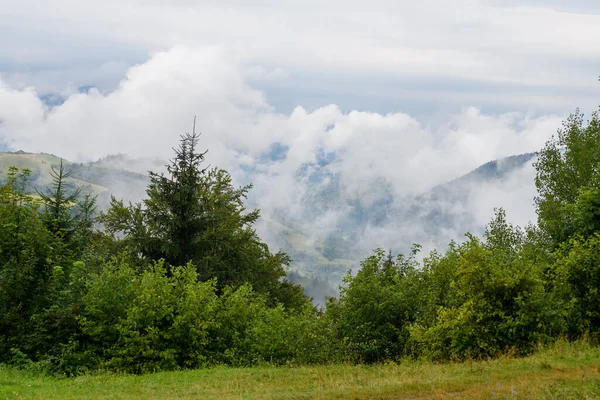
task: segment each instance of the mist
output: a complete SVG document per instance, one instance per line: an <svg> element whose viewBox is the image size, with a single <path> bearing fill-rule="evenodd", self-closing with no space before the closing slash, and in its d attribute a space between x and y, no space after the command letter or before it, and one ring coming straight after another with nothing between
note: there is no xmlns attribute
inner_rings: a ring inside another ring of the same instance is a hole
<svg viewBox="0 0 600 400"><path fill-rule="evenodd" d="M493 114L467 105L459 112L431 119L412 116L402 111L384 114L358 110L343 112L335 103L309 111L300 104L289 113L281 112L271 105L265 93L251 85L257 70L250 71L227 48L177 46L167 51L154 53L147 61L129 68L116 88L105 93L93 88L68 95L58 105L45 103L35 87L16 88L0 80L0 141L13 150L52 153L75 162L83 163L103 159L101 163L120 169L144 173L149 170L159 171L171 156L181 133L191 130L194 116L201 134L200 148L207 148L206 164L228 170L238 185L253 183L248 205L260 209L264 217L256 229L273 250L289 248L289 242L282 233L285 227L296 236L294 245L308 250L329 240L346 240L352 250L347 256L351 262L338 265L332 273L336 283L345 269L358 267L358 261L376 247L405 252L415 242L422 244L425 251L446 246L450 240L460 240L467 230L478 234L492 216L494 207L504 207L511 221L520 225L536 220L533 204L535 171L529 162L497 179L474 181L461 188L461 201L426 197L432 189L468 173L488 161L539 150L560 125L564 115L539 115L517 112ZM302 260L300 251L292 269L322 278L328 277L309 257ZM432 226L431 219L423 217L434 209L448 216L449 225ZM130 200L139 200L144 191L120 186L117 195L129 195Z"/></svg>

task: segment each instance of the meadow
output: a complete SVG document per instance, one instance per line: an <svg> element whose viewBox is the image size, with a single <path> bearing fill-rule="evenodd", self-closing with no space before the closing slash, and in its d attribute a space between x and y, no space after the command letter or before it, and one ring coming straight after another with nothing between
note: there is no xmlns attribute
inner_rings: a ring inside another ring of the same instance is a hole
<svg viewBox="0 0 600 400"><path fill-rule="evenodd" d="M32 370L0 367L0 397L8 399L440 399L444 398L495 399L592 399L600 398L600 349L583 342L559 342L528 357L515 358L508 354L495 360L437 364L425 361L410 361L372 365L336 365L285 367L262 366L249 368L218 367L139 375L104 373L68 378L51 377Z"/></svg>

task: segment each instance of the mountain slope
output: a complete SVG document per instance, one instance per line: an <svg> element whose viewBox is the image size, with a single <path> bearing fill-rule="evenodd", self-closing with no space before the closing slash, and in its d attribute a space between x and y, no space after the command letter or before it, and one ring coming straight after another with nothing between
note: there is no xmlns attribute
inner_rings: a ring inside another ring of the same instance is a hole
<svg viewBox="0 0 600 400"><path fill-rule="evenodd" d="M62 161L68 170L72 172L70 177L66 181L68 186L81 189L82 191L97 194L100 206L107 206L111 194L119 198L134 200L143 198L148 181L148 176L122 169L113 168L107 165L99 163L74 163L63 159ZM36 189L40 190L52 184L52 178L50 173L52 165L56 167L61 163L61 158L51 154L37 154L21 152L6 152L0 154L0 183L4 182L9 166L15 166L21 169L29 169L31 173L31 183L28 189L32 191Z"/></svg>
<svg viewBox="0 0 600 400"><path fill-rule="evenodd" d="M368 183L368 197L348 194L336 176L307 177L315 180L315 189L307 193L302 200L302 212L291 215L287 209L261 209L262 217L257 227L258 232L273 250L281 249L289 254L293 260L292 269L294 279L314 288L315 292L309 293L322 304L325 296L335 294L334 289L349 269L356 269L360 260L367 256L374 247L385 247L397 252L407 252L413 242L421 243L426 248L444 248L450 240L460 238L466 232L480 233L485 223L478 219L473 210L473 199L477 193L495 185L511 186L510 178L525 168L530 167L535 154L528 153L489 162L468 173L449 182L435 187L424 193L414 195L399 193L384 179L374 179ZM100 208L107 207L111 194L118 198L134 201L144 198L148 176L127 170L139 165L124 155L108 156L94 163L79 163L63 162L73 172L68 184L99 195ZM0 184L10 165L32 170L32 190L51 184L50 167L59 163L61 158L47 154L18 153L0 153ZM160 162L151 159L145 166L154 170ZM259 197L256 206L261 206Z"/></svg>
<svg viewBox="0 0 600 400"><path fill-rule="evenodd" d="M367 256L373 248L382 246L395 252L407 252L413 242L425 244L425 248L445 248L451 239L460 239L465 232L481 233L484 223L473 211L473 204L488 187L510 186L515 175L530 167L535 154L528 153L491 161L464 175L419 194L398 193L389 183L382 179L375 179L367 183L366 197L348 195L337 176L329 176L315 184L315 189L304 197L304 214L289 215L285 210L276 210L270 218L286 225L295 227L295 235L284 234L273 240L288 253L296 260L298 268L314 276L339 281L349 266L358 267L358 260ZM319 222L332 215L332 222L323 229ZM491 207L485 214L486 222L492 215ZM274 223L268 227L275 232L279 229ZM528 180L524 185L534 185Z"/></svg>

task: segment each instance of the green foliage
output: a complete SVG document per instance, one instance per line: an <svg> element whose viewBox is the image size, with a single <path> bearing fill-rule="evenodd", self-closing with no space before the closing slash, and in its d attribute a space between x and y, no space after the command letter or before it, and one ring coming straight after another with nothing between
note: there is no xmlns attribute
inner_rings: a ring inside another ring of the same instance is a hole
<svg viewBox="0 0 600 400"><path fill-rule="evenodd" d="M80 289L73 286L77 270L81 269L81 263L73 264L75 254L83 251L91 239L94 208L94 197L85 197L82 204L83 211L72 215L72 201L80 201L74 197L64 193L62 184L65 174L61 165L57 172L55 191L39 200L25 193L29 177L28 171L20 171L11 167L8 177L8 183L0 189L0 261L0 360L8 358L8 350L12 347L18 348L35 361L44 358L56 361L62 350L62 346L78 331L74 315ZM40 213L40 203L46 204L45 209Z"/></svg>
<svg viewBox="0 0 600 400"><path fill-rule="evenodd" d="M101 368L138 373L184 367L196 367L202 365L205 360L203 349L207 342L209 329L214 323L211 317L216 304L213 282L197 283L194 268L190 265L174 268L168 277L163 263L158 262L140 275L123 260L115 259L105 264L100 272L89 275L83 300L83 308L79 320L83 336L81 345L88 352L93 352L101 361Z"/></svg>
<svg viewBox="0 0 600 400"><path fill-rule="evenodd" d="M344 279L345 286L340 287L340 300L331 299L327 306L328 317L335 321L335 327L338 339L343 342L349 357L357 361L373 362L388 359L394 359L403 355L409 338L409 327L416 319L418 307L418 276L416 268L417 264L414 258L419 248L415 247L411 256L407 258L400 254L394 260L391 255L386 256L383 250L377 249L372 256L361 262L361 268L354 277L349 273Z"/></svg>
<svg viewBox="0 0 600 400"><path fill-rule="evenodd" d="M598 320L600 305L597 301L598 277L597 243L600 230L600 119L598 112L593 113L590 120L584 125L582 114L578 111L567 119L556 137L551 139L540 153L536 167L537 171L536 184L539 194L536 200L541 231L550 239L550 250L557 250L552 256L556 262L548 268L548 284L569 308L568 322L570 335L577 336L590 332L595 335L600 327Z"/></svg>
<svg viewBox="0 0 600 400"><path fill-rule="evenodd" d="M200 167L206 152L201 153L196 150L200 135L195 132L182 136L181 142L174 158L167 167L169 176L150 172L150 183L147 190L148 199L144 201L145 211L145 222L150 236L145 249L150 258L155 259L163 258L170 266L184 265L203 250L204 243L197 237L206 231L206 226L213 217L213 211L207 200L202 193L210 184L204 180L205 170Z"/></svg>
<svg viewBox="0 0 600 400"><path fill-rule="evenodd" d="M600 331L600 235L596 233L588 238L575 237L564 243L558 251L556 265L554 269L556 286L555 291L573 308L569 321L569 333L573 336L579 336L586 333L597 335Z"/></svg>
<svg viewBox="0 0 600 400"><path fill-rule="evenodd" d="M575 202L565 205L565 210L570 216L571 233L586 237L590 237L595 233L600 231L600 171L596 170L593 174L587 186L581 188Z"/></svg>
<svg viewBox="0 0 600 400"><path fill-rule="evenodd" d="M537 172L535 181L538 192L536 203L540 227L551 237L554 247L565 241L575 233L578 229L571 207L577 200L582 190L589 187L600 163L600 118L597 112L593 113L591 119L584 125L582 113L577 111L566 120L556 136L549 140L544 147L538 154L538 159L535 164Z"/></svg>
<svg viewBox="0 0 600 400"><path fill-rule="evenodd" d="M113 198L110 209L96 220L96 197L70 191L63 165L52 169L53 184L36 198L27 194L31 172L11 167L0 191L0 361L21 368L49 369L68 375L100 370L139 373L216 365L250 366L264 363L286 365L347 361L372 363L411 357L438 359L488 358L507 352L526 355L540 344L563 337L598 336L600 331L600 121L597 113L586 126L577 112L542 150L536 163L539 225L523 229L510 225L503 210L497 210L482 239L469 234L463 243L452 242L446 252L433 251L420 262L416 259L421 246L415 244L410 255L393 257L379 249L361 263L360 271L345 276L338 300L330 297L324 311L313 308L299 286L287 280L285 270L292 260L283 252L272 254L253 229L260 212L244 208L250 186L236 187L226 170L201 168L205 153L197 152L198 134L185 134L165 175L151 173L147 200L133 205ZM324 246L331 259L341 256L333 251L343 240L330 237ZM97 220L105 226L103 232L95 229Z"/></svg>
<svg viewBox="0 0 600 400"><path fill-rule="evenodd" d="M19 348L25 351L34 346L29 339L31 328L30 316L45 304L46 284L52 270L48 266L52 243L51 236L39 217L38 211L39 203L23 192L28 180L29 172L11 168L8 175L8 181L0 190L0 361L10 358L9 352L11 348Z"/></svg>
<svg viewBox="0 0 600 400"><path fill-rule="evenodd" d="M86 270L85 266L82 262L78 262L66 268L59 266L53 267L51 275L48 280L45 306L39 309L31 316L32 327L31 340L36 343L36 349L35 360L45 359L54 364L60 363L60 359L64 345L70 342L79 332L76 319L80 308Z"/></svg>
<svg viewBox="0 0 600 400"><path fill-rule="evenodd" d="M52 186L43 191L37 191L45 207L45 211L43 214L43 218L49 229L55 234L69 235L74 225L74 218L71 212L72 205L78 198L81 192L81 189L76 189L70 193L67 192L66 183L72 172L64 170L62 158L59 167L51 166L50 174L52 178Z"/></svg>
<svg viewBox="0 0 600 400"><path fill-rule="evenodd" d="M51 256L53 264L68 265L75 261L78 256L82 254L91 242L94 235L93 228L96 218L96 196L88 193L82 196L79 188L69 188L68 179L72 174L73 170L66 170L61 159L59 167L51 166L50 173L52 180L52 185L44 190L37 192L44 206L41 217L47 228L54 235Z"/></svg>
<svg viewBox="0 0 600 400"><path fill-rule="evenodd" d="M103 265L99 272L88 275L81 300L81 311L77 318L81 333L65 352L62 369L72 374L82 370L103 369L137 373L184 368L195 368L211 364L250 365L262 362L281 363L317 361L327 360L322 350L323 336L312 308L306 308L300 312L290 313L282 306L268 307L266 297L255 292L246 284L236 289L229 287L224 288L222 296L218 296L214 280L204 282L198 281L196 270L191 264L173 268L168 272L163 262L155 263L140 274L122 258L116 258Z"/></svg>
<svg viewBox="0 0 600 400"><path fill-rule="evenodd" d="M200 168L205 153L200 153L196 150L199 135L194 132L183 136L175 157L167 167L169 175L151 173L147 192L148 198L141 203L125 205L113 197L110 209L100 217L107 233L114 237L123 236L121 249L129 248L133 255L141 254L141 261L165 260L167 270L191 262L196 268L201 281L216 278L217 289L221 290L227 286L239 287L246 283L251 284L254 290L268 296L271 305L281 302L288 308L302 308L307 301L300 287L284 280L285 274L284 266L290 263L289 257L283 253L272 254L265 243L261 241L253 227L259 216L258 210L247 212L244 203L251 185L238 188L233 186L231 176L226 171L215 168L206 170Z"/></svg>
<svg viewBox="0 0 600 400"><path fill-rule="evenodd" d="M432 276L425 282L441 282L445 287L437 288L423 320L412 329L413 339L418 345L422 353L433 358L457 358L472 357L479 358L497 355L511 348L521 353L529 353L537 343L560 335L564 330L565 307L545 290L543 269L532 261L523 250L526 244L526 237L523 232L507 223L503 210L499 210L486 231L485 242L469 235L466 242L458 246L452 246L445 257L434 259L425 274ZM438 308L435 322L431 323L431 310L432 302Z"/></svg>

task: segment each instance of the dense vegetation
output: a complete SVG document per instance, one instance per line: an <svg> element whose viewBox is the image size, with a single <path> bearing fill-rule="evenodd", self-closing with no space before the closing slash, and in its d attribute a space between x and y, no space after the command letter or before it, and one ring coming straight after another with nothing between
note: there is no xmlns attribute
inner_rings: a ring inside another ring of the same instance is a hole
<svg viewBox="0 0 600 400"><path fill-rule="evenodd" d="M536 166L538 225L521 228L510 225L502 208L497 210L482 238L467 234L464 243L451 243L445 253L434 251L418 262L419 245L408 255L393 256L379 249L363 261L356 275L347 274L338 299L331 298L324 309L315 309L300 287L286 280L285 266L291 261L284 252L273 254L252 228L260 213L244 206L249 187L235 188L226 170L203 168L205 153L197 150L199 135L185 133L166 174L151 173L145 201L131 205L113 197L110 209L97 215L94 198L73 191L63 183L69 173L62 164L52 169L53 185L38 193L28 193L29 171L11 168L0 194L0 362L17 365L35 365L46 370L70 375L99 370L121 371L138 373L222 364L240 366L268 363L290 365L346 361L364 363L399 360L406 357L439 360L484 359L508 352L525 356L540 344L584 336L596 340L600 331L600 121L597 113L587 123L576 112L538 154Z"/></svg>

